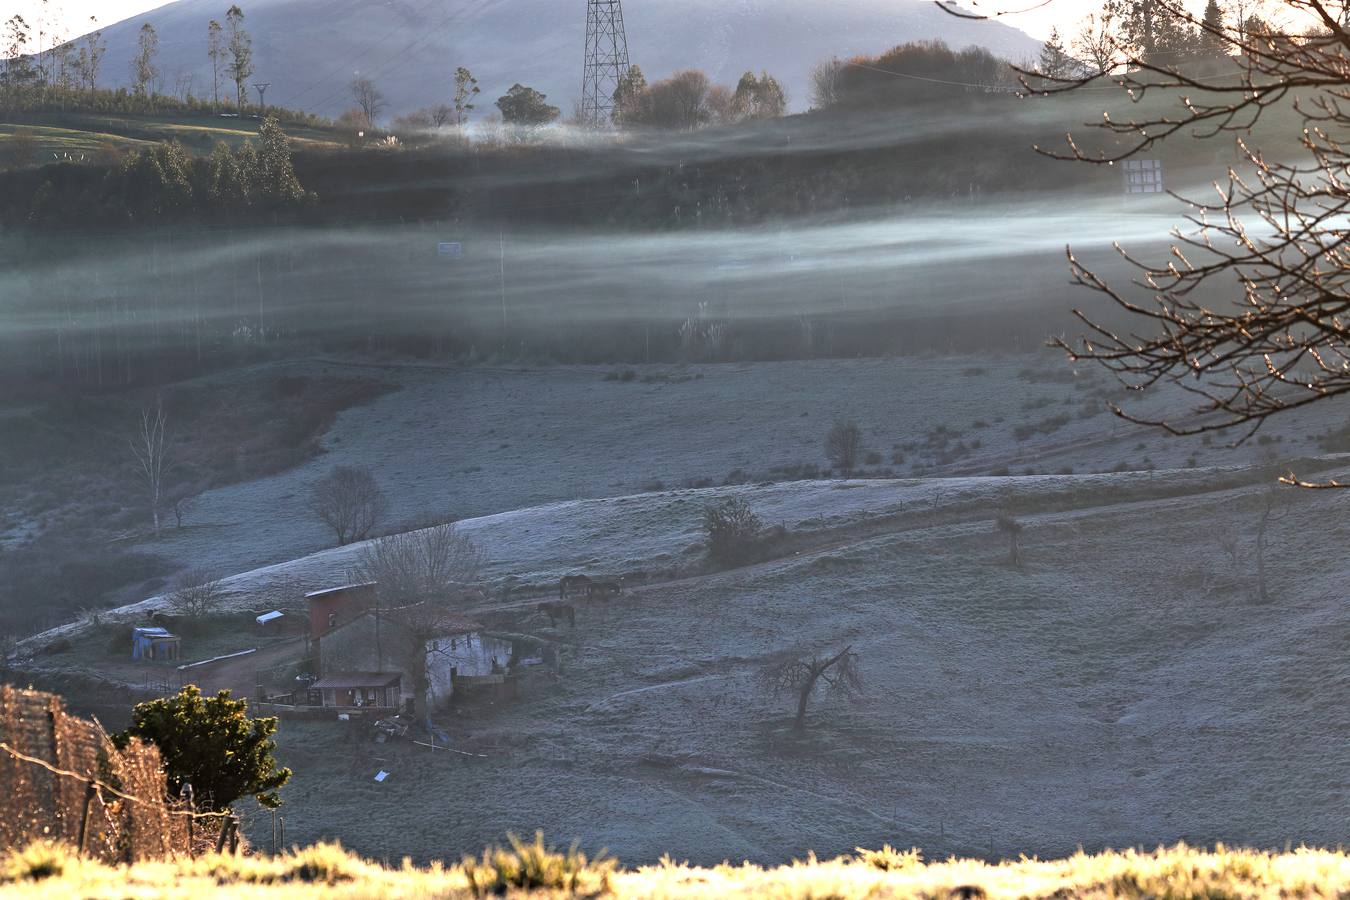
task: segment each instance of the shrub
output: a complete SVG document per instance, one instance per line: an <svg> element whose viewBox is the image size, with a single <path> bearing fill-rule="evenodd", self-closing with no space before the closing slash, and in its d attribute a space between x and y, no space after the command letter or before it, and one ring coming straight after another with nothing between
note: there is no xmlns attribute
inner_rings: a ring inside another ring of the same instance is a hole
<svg viewBox="0 0 1350 900"><path fill-rule="evenodd" d="M573 845L563 854L544 845L542 832L536 832L534 841L527 844L513 834L508 834L509 848L496 847L485 850L480 860L466 855L460 865L475 897L506 894L510 892L544 890L566 892L571 895L605 893L609 891L610 877L617 865L602 854L591 861Z"/></svg>
<svg viewBox="0 0 1350 900"><path fill-rule="evenodd" d="M835 423L827 434L825 441L826 457L842 472L848 473L854 469L862 450L862 440L860 427L854 421L844 422Z"/></svg>
<svg viewBox="0 0 1350 900"><path fill-rule="evenodd" d="M879 850L871 850L859 847L855 849L856 854L855 861L879 870L889 872L922 867L923 863L922 851L917 848L913 848L907 851L899 851L886 844Z"/></svg>
<svg viewBox="0 0 1350 900"><path fill-rule="evenodd" d="M198 808L215 811L228 809L237 799L251 795L264 807L275 808L281 804L275 792L290 779L291 769L277 767L274 755L276 745L270 738L277 728L276 718L248 718L246 701L231 699L228 689L206 699L195 685L188 685L175 696L138 704L133 710L131 727L114 738L119 747L125 747L133 737L153 743L160 748L172 795L178 795L186 781L192 783Z"/></svg>
<svg viewBox="0 0 1350 900"><path fill-rule="evenodd" d="M708 505L703 512L703 523L707 538L708 557L717 563L732 565L744 562L753 552L762 528L762 522L742 497L730 498L718 505Z"/></svg>

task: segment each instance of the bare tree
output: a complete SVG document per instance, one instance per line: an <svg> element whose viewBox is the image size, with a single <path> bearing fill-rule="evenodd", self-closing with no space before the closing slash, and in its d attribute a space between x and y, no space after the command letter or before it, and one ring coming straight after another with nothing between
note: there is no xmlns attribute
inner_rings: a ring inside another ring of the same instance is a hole
<svg viewBox="0 0 1350 900"><path fill-rule="evenodd" d="M387 501L371 470L365 467L339 466L311 486L310 507L314 514L332 530L340 546L365 539L387 512Z"/></svg>
<svg viewBox="0 0 1350 900"><path fill-rule="evenodd" d="M849 421L835 423L827 434L825 441L825 450L827 457L835 467L845 473L853 471L862 452L862 433L856 422Z"/></svg>
<svg viewBox="0 0 1350 900"><path fill-rule="evenodd" d="M1266 565L1266 553L1268 545L1268 532L1270 525L1283 519L1289 514L1287 499L1279 488L1272 485L1264 493L1253 545L1253 552L1256 571L1257 595L1260 602L1266 603L1270 602Z"/></svg>
<svg viewBox="0 0 1350 900"><path fill-rule="evenodd" d="M146 489L155 534L159 535L161 528L161 509L164 498L165 479L168 472L170 444L167 431L167 418L160 398L153 407L142 410L138 429L128 442L135 460L137 476Z"/></svg>
<svg viewBox="0 0 1350 900"><path fill-rule="evenodd" d="M224 598L225 593L221 579L216 573L206 569L194 568L182 574L176 581L173 591L166 597L174 612L183 616L196 619L212 614L218 610Z"/></svg>
<svg viewBox="0 0 1350 900"><path fill-rule="evenodd" d="M804 730L809 703L818 683L824 681L829 690L837 695L852 698L860 697L862 690L862 681L859 669L859 656L849 645L837 653L830 654L826 651L817 651L809 654L791 653L774 660L764 669L762 677L770 691L775 694L788 693L795 694L797 701L793 730L800 732Z"/></svg>
<svg viewBox="0 0 1350 900"><path fill-rule="evenodd" d="M1122 330L1078 312L1088 331L1080 340L1056 339L1072 360L1097 361L1134 391L1170 382L1197 398L1191 417L1180 419L1131 414L1113 405L1115 415L1181 435L1237 429L1241 443L1273 416L1350 392L1350 258L1344 249L1344 219L1350 211L1350 146L1343 137L1350 128L1350 68L1345 64L1350 31L1339 4L1308 0L1297 3L1318 25L1302 36L1198 17L1177 0L1154 0L1154 16L1202 33L1232 63L1218 72L1166 62L1134 46L1123 48L1123 67L1108 75L1145 111L1140 115L1105 117L1091 126L1107 133L1098 150L1067 136L1067 150L1049 154L1102 166L1149 152L1171 137L1233 135L1250 175L1233 166L1211 202L1194 201L1187 232L1178 230L1170 258L1150 264L1121 251L1139 273L1132 286L1114 285L1069 254L1073 279L1123 309L1133 324ZM1248 142L1254 126L1272 109L1289 116L1291 137L1303 151L1293 163L1274 162ZM1109 76L1098 74L1080 78L1023 78L1029 92L1044 94L1081 89ZM1313 487L1343 487L1340 483L1308 484L1291 472L1282 481ZM1157 94L1176 99L1173 105L1152 102ZM1212 287L1223 301L1207 295Z"/></svg>
<svg viewBox="0 0 1350 900"><path fill-rule="evenodd" d="M817 65L811 72L812 94L812 107L816 109L827 109L837 104L839 96L838 87L839 76L846 64L835 56L829 60Z"/></svg>
<svg viewBox="0 0 1350 900"><path fill-rule="evenodd" d="M384 98L371 79L359 75L351 82L350 89L354 100L362 112L369 126L374 127L378 117L384 108Z"/></svg>
<svg viewBox="0 0 1350 900"><path fill-rule="evenodd" d="M1113 9L1108 5L1096 12L1088 15L1081 22L1077 33L1071 41L1071 48L1090 74L1109 73L1117 67L1121 55L1117 40L1118 24ZM1061 76L1067 73L1062 73L1055 73Z"/></svg>
<svg viewBox="0 0 1350 900"><path fill-rule="evenodd" d="M450 523L421 530L385 536L370 542L360 553L357 570L360 580L378 583L381 600L391 605L403 606L425 601L443 603L457 593L478 583L485 560L483 552L468 536Z"/></svg>
<svg viewBox="0 0 1350 900"><path fill-rule="evenodd" d="M379 605L375 611L382 654L386 646L400 662L418 697L425 698L429 689L428 654L445 650L450 643L437 641L444 635L447 624L459 621L463 598L479 581L486 556L470 538L450 523L422 530L381 537L362 549L355 574L363 580L376 582Z"/></svg>
<svg viewBox="0 0 1350 900"><path fill-rule="evenodd" d="M1024 529L1024 525L1008 513L1000 513L995 521L997 530L1005 534L1009 541L1009 563L1014 566L1022 566L1021 536Z"/></svg>

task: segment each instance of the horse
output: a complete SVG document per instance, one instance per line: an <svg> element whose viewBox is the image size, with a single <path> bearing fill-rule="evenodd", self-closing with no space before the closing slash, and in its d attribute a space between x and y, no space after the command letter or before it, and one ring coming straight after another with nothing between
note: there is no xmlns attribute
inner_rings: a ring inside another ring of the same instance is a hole
<svg viewBox="0 0 1350 900"><path fill-rule="evenodd" d="M537 609L548 616L552 627L556 628L560 620L566 620L573 630L576 626L576 616L575 609L571 604L553 601L546 601L538 604Z"/></svg>
<svg viewBox="0 0 1350 900"><path fill-rule="evenodd" d="M592 580L586 575L569 575L563 577L559 583L559 599L565 599L573 593L588 594Z"/></svg>

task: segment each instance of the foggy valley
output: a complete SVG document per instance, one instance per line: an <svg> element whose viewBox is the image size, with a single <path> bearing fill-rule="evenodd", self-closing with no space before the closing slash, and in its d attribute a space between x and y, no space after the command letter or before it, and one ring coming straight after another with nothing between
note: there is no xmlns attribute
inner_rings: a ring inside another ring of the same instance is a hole
<svg viewBox="0 0 1350 900"><path fill-rule="evenodd" d="M1339 896L1349 891L1350 614L1340 585L1350 427L1345 258L1346 12L1340 2L1058 4L1056 12L865 0L847 3L444 2L215 4L186 0L96 23L39 0L0 22L0 849L0 896L229 896L236 890L314 896L483 896L511 891L624 896Z"/></svg>

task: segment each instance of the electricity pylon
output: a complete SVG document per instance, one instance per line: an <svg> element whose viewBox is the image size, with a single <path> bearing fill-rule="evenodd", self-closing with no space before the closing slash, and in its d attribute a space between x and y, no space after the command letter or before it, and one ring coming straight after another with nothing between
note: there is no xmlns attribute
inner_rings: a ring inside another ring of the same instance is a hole
<svg viewBox="0 0 1350 900"><path fill-rule="evenodd" d="M586 50L581 107L582 123L595 127L606 126L612 122L615 90L630 66L621 0L588 0Z"/></svg>

